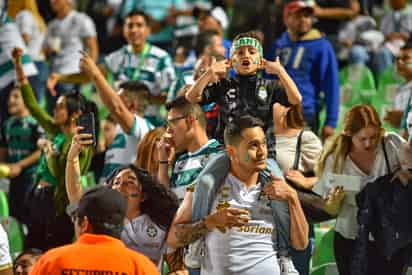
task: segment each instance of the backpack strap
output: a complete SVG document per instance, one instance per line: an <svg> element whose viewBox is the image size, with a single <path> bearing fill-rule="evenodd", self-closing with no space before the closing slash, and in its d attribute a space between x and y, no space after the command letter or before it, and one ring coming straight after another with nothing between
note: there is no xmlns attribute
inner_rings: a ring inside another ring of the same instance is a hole
<svg viewBox="0 0 412 275"><path fill-rule="evenodd" d="M298 170L299 166L301 151L302 136L304 131L303 129L299 134L297 139L296 150L294 162L293 167L294 170Z"/></svg>
<svg viewBox="0 0 412 275"><path fill-rule="evenodd" d="M382 148L384 153L385 161L388 173L389 174L391 173L391 169L389 160L385 144L385 141L383 137L382 142Z"/></svg>

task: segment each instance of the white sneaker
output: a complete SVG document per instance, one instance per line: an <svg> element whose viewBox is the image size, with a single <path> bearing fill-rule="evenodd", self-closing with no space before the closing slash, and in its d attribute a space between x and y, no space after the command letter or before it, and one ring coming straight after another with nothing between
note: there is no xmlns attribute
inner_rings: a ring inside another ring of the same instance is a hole
<svg viewBox="0 0 412 275"><path fill-rule="evenodd" d="M280 256L278 259L279 264L280 268L280 274L283 275L299 275L299 273L294 266L293 262L291 258L292 257Z"/></svg>

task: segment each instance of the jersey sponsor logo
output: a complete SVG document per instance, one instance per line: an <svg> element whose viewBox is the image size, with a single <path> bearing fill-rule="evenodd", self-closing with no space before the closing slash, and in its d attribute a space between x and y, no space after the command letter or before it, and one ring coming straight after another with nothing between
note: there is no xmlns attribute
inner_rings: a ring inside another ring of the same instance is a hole
<svg viewBox="0 0 412 275"><path fill-rule="evenodd" d="M151 225L149 225L146 231L147 235L151 238L155 238L157 236L158 232L158 231L155 226Z"/></svg>
<svg viewBox="0 0 412 275"><path fill-rule="evenodd" d="M258 97L262 102L266 102L266 100L268 95L265 85L264 87L263 85L259 87L258 90Z"/></svg>
<svg viewBox="0 0 412 275"><path fill-rule="evenodd" d="M239 228L239 232L251 233L262 234L267 234L271 235L273 231L273 228L269 227L265 227L258 225L246 225Z"/></svg>
<svg viewBox="0 0 412 275"><path fill-rule="evenodd" d="M236 98L236 89L232 89L234 88L231 89L230 88L226 94L226 98L228 102L229 102L234 99Z"/></svg>

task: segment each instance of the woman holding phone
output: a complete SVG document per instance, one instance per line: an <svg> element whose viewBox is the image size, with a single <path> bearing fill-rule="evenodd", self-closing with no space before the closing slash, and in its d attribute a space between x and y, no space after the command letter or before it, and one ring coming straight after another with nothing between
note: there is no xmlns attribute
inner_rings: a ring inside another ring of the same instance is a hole
<svg viewBox="0 0 412 275"><path fill-rule="evenodd" d="M32 194L29 200L31 212L30 215L32 224L26 240L26 247L32 247L47 250L53 247L71 243L74 233L70 218L65 212L68 201L64 183L65 179L64 171L65 171L66 162L74 161L66 157L70 146L71 140L76 128L77 118L83 113L96 111L98 107L93 103L88 101L78 93L67 94L59 97L53 113L53 117L50 117L39 105L34 95L34 93L24 73L21 59L22 55L22 49L16 48L12 52L18 82L21 90L24 102L31 114L45 131L49 139L39 142L43 149L38 170L36 176ZM90 165L94 149L93 147L87 147L80 156L79 161L82 176L86 173Z"/></svg>
<svg viewBox="0 0 412 275"><path fill-rule="evenodd" d="M331 188L330 179L334 177L334 174L350 176L346 178L353 180L354 185L360 184L360 189L364 188L368 182L372 182L379 177L394 171L400 167L399 154L399 149L404 141L401 137L393 133L386 133L381 124L378 114L372 106L366 105L355 105L347 112L343 124L343 131L327 146L322 154L318 167L319 182L314 187L314 191L320 194L330 193L345 195L342 186ZM354 246L358 230L357 216L358 208L354 200L354 195L347 193L342 201L337 206L333 214L337 215L335 230L334 249L337 266L340 274L351 275L350 270ZM368 244L368 262L373 263L368 270L368 274L401 274L402 267L393 261L389 261L380 254L374 241L370 240Z"/></svg>
<svg viewBox="0 0 412 275"><path fill-rule="evenodd" d="M159 271L162 271L163 256L168 252L166 241L167 234L176 211L178 207L178 202L177 198L171 190L157 182L156 178L146 170L131 164L119 168L113 171L106 183L106 187L115 189L124 195L128 201L127 219L125 221L121 237L126 246L149 257L158 267ZM83 189L80 180L80 174L79 155L93 142L90 134L79 133L74 136L72 144L69 151L68 158L73 159L73 162L67 162L66 171L66 186L69 199L71 203L75 203L79 201L83 193ZM167 257L168 262L171 270L176 270L183 269L182 262L178 255L173 255L176 257Z"/></svg>

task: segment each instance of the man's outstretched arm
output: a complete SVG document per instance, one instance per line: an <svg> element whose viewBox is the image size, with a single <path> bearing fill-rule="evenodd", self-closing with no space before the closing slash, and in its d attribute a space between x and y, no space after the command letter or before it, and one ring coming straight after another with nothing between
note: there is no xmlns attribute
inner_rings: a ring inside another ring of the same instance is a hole
<svg viewBox="0 0 412 275"><path fill-rule="evenodd" d="M110 85L106 80L104 76L96 64L91 57L84 53L80 61L80 67L83 72L93 81L97 89L99 95L105 105L109 110L111 114L114 118L120 124L122 128L125 132L130 133L133 126L134 120L134 115L127 107L123 102L120 97L116 92Z"/></svg>

